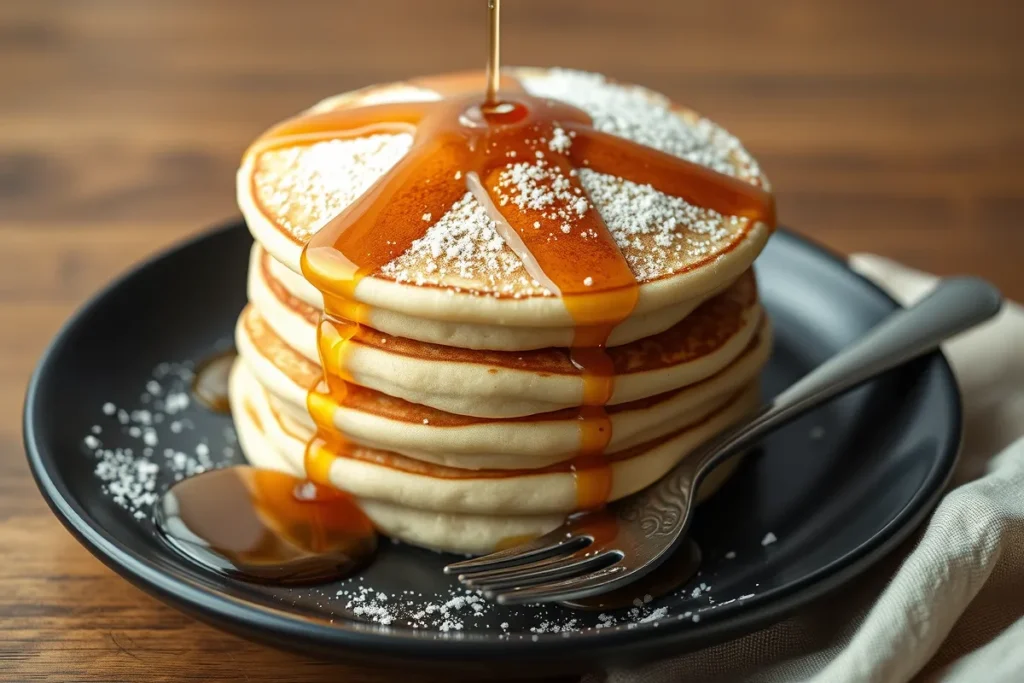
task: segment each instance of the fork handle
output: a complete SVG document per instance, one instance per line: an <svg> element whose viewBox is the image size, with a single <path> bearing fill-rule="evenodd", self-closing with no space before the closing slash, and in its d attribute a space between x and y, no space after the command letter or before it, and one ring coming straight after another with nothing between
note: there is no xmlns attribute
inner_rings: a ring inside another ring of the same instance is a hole
<svg viewBox="0 0 1024 683"><path fill-rule="evenodd" d="M724 460L752 445L769 432L829 399L897 366L937 348L945 340L995 316L1002 306L1002 298L998 290L982 279L973 277L956 277L942 280L931 293L915 305L892 314L852 345L843 350L793 384L748 420L724 432L704 449L695 463L698 479Z"/></svg>

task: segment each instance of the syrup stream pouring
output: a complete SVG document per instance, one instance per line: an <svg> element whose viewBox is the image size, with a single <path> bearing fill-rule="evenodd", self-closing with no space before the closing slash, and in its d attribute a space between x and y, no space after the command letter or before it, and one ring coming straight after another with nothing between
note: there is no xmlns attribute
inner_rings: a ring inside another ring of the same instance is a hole
<svg viewBox="0 0 1024 683"><path fill-rule="evenodd" d="M492 107L498 104L498 93L500 82L500 15L501 9L500 0L488 0L489 28L489 51L486 76L487 77L485 107Z"/></svg>
<svg viewBox="0 0 1024 683"><path fill-rule="evenodd" d="M862 338L796 382L748 419L722 433L685 458L654 485L600 511L574 515L554 531L516 547L446 566L445 574L457 574L461 582L504 604L551 602L577 599L601 594L634 582L656 568L682 541L691 520L697 488L706 475L719 464L756 444L761 438L809 410L885 372L937 348L945 340L995 316L1003 305L1000 292L979 278L964 277L944 279L931 294L911 308L895 312Z"/></svg>

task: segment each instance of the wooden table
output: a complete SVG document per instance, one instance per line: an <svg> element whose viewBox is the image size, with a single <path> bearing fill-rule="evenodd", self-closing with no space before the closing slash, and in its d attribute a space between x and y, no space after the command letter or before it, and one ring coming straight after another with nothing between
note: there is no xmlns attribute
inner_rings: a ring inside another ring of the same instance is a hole
<svg viewBox="0 0 1024 683"><path fill-rule="evenodd" d="M372 82L482 65L485 37L484 0L5 0L0 7L0 549L0 680L211 680L382 680L378 673L325 665L258 647L194 622L129 586L79 547L48 512L24 467L19 421L24 384L43 346L70 312L110 277L155 250L235 214L233 174L242 149L260 129L325 95ZM872 250L939 273L975 272L990 277L1010 295L1024 299L1024 225L1024 50L1019 36L1024 10L1019 0L720 1L516 0L507 4L504 31L507 62L582 67L653 86L718 120L744 140L774 179L783 221L838 250Z"/></svg>

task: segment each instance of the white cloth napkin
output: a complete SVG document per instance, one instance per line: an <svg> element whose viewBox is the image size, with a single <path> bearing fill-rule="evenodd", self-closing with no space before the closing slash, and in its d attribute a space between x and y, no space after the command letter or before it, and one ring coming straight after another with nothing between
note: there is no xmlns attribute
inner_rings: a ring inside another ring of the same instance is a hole
<svg viewBox="0 0 1024 683"><path fill-rule="evenodd" d="M737 640L638 669L611 671L584 681L613 683L724 682L902 683L909 681L972 683L1024 682L1024 381L1024 308L1009 303L998 318L949 342L944 348L962 388L965 411L965 438L962 455L950 489L920 533L836 597L827 598L783 622ZM877 283L906 305L920 299L933 287L937 279L875 256L861 255L851 258L852 267Z"/></svg>

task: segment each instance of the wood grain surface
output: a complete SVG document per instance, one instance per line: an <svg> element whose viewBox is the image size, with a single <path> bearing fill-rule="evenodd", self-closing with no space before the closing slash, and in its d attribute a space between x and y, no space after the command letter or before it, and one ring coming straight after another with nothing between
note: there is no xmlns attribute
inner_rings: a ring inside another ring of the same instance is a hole
<svg viewBox="0 0 1024 683"><path fill-rule="evenodd" d="M380 681L385 673L317 663L247 643L192 621L125 583L79 547L42 503L24 464L19 421L25 382L43 347L64 319L104 282L140 258L235 213L233 175L244 145L262 128L328 94L377 81L482 65L485 52L484 0L5 0L0 3L0 549L0 679L17 681L308 680ZM576 66L651 85L721 122L745 141L774 180L782 221L840 251L875 251L938 273L976 272L989 277L1015 298L1024 298L1024 87L1024 4L1017 0L647 0L513 0L507 3L504 36L507 63Z"/></svg>

